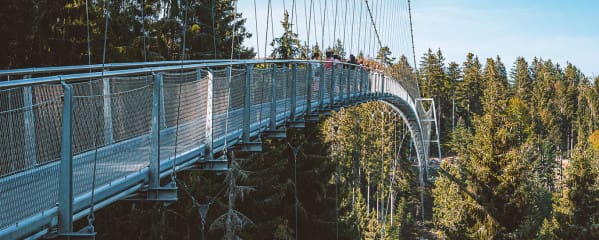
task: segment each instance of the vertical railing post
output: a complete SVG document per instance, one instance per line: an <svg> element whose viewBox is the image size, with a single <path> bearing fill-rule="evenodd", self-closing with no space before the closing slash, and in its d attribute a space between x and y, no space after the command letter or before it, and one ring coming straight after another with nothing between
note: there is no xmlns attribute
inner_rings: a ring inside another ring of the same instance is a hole
<svg viewBox="0 0 599 240"><path fill-rule="evenodd" d="M306 105L305 112L304 116L308 117L311 113L312 98L313 92L313 81L314 76L313 72L314 70L312 67L312 63L307 63L306 66L307 72L307 76L306 93L307 91L306 100Z"/></svg>
<svg viewBox="0 0 599 240"><path fill-rule="evenodd" d="M110 144L114 142L112 119L111 97L110 82L110 78L102 78L103 90L103 104L104 134L104 142L106 145ZM89 93L92 94L94 93Z"/></svg>
<svg viewBox="0 0 599 240"><path fill-rule="evenodd" d="M163 89L162 91L163 81L163 73L154 74L153 95L152 116L151 139L151 152L149 168L149 187L152 189L158 189L160 186L160 132L162 115L163 111L162 106L162 97Z"/></svg>
<svg viewBox="0 0 599 240"><path fill-rule="evenodd" d="M334 109L335 99L335 93L336 75L336 62L333 62L332 64L331 75L331 79L329 89L329 105L330 109Z"/></svg>
<svg viewBox="0 0 599 240"><path fill-rule="evenodd" d="M384 73L381 73L381 95L384 95L385 91L385 81L386 81Z"/></svg>
<svg viewBox="0 0 599 240"><path fill-rule="evenodd" d="M270 115L270 131L274 131L276 130L276 126L277 118L276 120L277 110L277 66L276 64L272 64L271 71L271 94Z"/></svg>
<svg viewBox="0 0 599 240"><path fill-rule="evenodd" d="M159 106L160 114L159 112L160 117L159 121L160 126L167 127L166 114L164 87L164 76L161 72L160 75L160 79L158 87L159 87Z"/></svg>
<svg viewBox="0 0 599 240"><path fill-rule="evenodd" d="M24 158L28 167L32 167L37 165L36 145L35 122L35 118L33 110L33 105L32 86L23 87L23 97L25 110L24 113Z"/></svg>
<svg viewBox="0 0 599 240"><path fill-rule="evenodd" d="M243 124L243 128L242 139L244 143L249 143L250 141L250 122L251 100L251 85L253 70L253 65L249 64L247 65L246 66L246 75L244 87L245 87L244 98Z"/></svg>
<svg viewBox="0 0 599 240"><path fill-rule="evenodd" d="M360 78L359 76L360 82L360 95L359 93L361 100L364 96L366 91L365 72L365 69L362 67L360 71Z"/></svg>
<svg viewBox="0 0 599 240"><path fill-rule="evenodd" d="M347 75L345 79L346 83L346 98L345 96L346 102L350 102L349 101L351 97L351 85L352 87L351 81L351 77L352 73L351 66L348 66L347 72L346 76Z"/></svg>
<svg viewBox="0 0 599 240"><path fill-rule="evenodd" d="M352 95L354 94L356 87L356 85L354 79L355 71L350 67L349 71L348 72L348 84L350 85L348 89L349 89L348 94L348 100L351 99L352 99ZM353 85L353 90L352 88Z"/></svg>
<svg viewBox="0 0 599 240"><path fill-rule="evenodd" d="M206 152L205 152L207 160L213 160L213 87L213 71L209 70L207 74L207 87L206 110L206 122L205 126L206 126L205 136ZM201 79L201 70L197 68L197 73L198 79Z"/></svg>
<svg viewBox="0 0 599 240"><path fill-rule="evenodd" d="M62 131L61 154L59 186L59 191L58 222L59 220L58 231L59 234L67 234L72 232L73 228L72 224L73 206L73 188L72 184L73 178L72 147L72 127L73 95L73 90L71 85L63 82L62 84L64 92L63 99Z"/></svg>
<svg viewBox="0 0 599 240"><path fill-rule="evenodd" d="M341 66L338 86L339 90L339 101L340 105L343 105L345 98L344 93L346 81L346 76L344 66L343 64L340 64Z"/></svg>
<svg viewBox="0 0 599 240"><path fill-rule="evenodd" d="M232 65L228 65L230 66L226 66L225 71L226 87L227 91L224 92L228 95L226 95L226 98L229 103L231 103L231 93L230 91L231 87L230 85L232 81ZM227 112L229 112L231 108L230 104L228 104L227 107L228 108L224 110ZM229 119L225 120L227 121L231 120ZM232 123L229 123L229 127L230 125ZM227 132L229 130L228 128ZM227 134L229 133L224 133Z"/></svg>
<svg viewBox="0 0 599 240"><path fill-rule="evenodd" d="M297 70L297 64L293 62L292 68L292 72L291 91L291 101L290 106L291 104L290 115L290 119L291 121L295 121L296 117L297 99L297 83L298 79Z"/></svg>
<svg viewBox="0 0 599 240"><path fill-rule="evenodd" d="M324 64L321 67L321 75L319 81L319 93L318 106L321 110L323 108L324 104L324 93L326 77L325 73L326 73Z"/></svg>

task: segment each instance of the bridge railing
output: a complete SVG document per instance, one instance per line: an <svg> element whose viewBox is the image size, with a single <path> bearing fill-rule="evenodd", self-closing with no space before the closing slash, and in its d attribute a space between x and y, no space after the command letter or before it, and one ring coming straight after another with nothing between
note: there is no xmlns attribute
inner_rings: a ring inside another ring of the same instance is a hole
<svg viewBox="0 0 599 240"><path fill-rule="evenodd" d="M209 156L230 146L258 137L263 130L271 129L320 109L326 109L358 101L370 100L385 95L393 95L402 98L415 109L415 95L405 88L402 83L381 72L370 71L360 66L338 63L329 68L322 62L307 61L247 60L246 61L210 62L180 65L162 64L145 64L150 67L62 75L59 68L44 72L37 71L42 77L0 82L0 165L0 236L23 236L16 233L28 233L48 223L48 218L56 215L61 205L70 204L74 218L82 217L86 209L90 206L92 185L98 195L94 200L96 205L114 200L107 191L116 194L147 184L153 159L158 162L158 175L167 176L169 172L192 164L209 160ZM61 164L66 158L72 162L70 186L73 202L63 202L65 169ZM79 71L81 68L67 67L64 72ZM11 70L13 74L22 74L28 71Z"/></svg>

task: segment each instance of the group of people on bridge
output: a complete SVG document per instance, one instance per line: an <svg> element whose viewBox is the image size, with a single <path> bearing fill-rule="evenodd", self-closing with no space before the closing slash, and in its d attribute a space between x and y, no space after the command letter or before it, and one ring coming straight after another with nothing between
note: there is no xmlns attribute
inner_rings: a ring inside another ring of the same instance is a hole
<svg viewBox="0 0 599 240"><path fill-rule="evenodd" d="M331 49L325 52L326 56L323 64L325 76L331 76L333 68L338 69L344 69L355 70L357 66L363 66L363 59L358 59L352 54L350 54L349 59L342 59L339 55L335 54ZM312 63L312 80L313 78L312 87L313 91L315 92L319 90L320 86L321 71L320 70L321 64L316 62ZM316 52L312 54L312 59L317 61L321 60L320 52Z"/></svg>

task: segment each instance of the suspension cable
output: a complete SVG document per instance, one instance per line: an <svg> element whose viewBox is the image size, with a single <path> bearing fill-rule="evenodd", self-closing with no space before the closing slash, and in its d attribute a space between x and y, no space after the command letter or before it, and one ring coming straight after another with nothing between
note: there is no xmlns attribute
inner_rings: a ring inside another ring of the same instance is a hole
<svg viewBox="0 0 599 240"><path fill-rule="evenodd" d="M354 53L355 55L355 53L353 46L354 36L354 31L355 13L355 1L357 0L351 0L353 1L352 6L352 17L351 26L350 43L350 51Z"/></svg>
<svg viewBox="0 0 599 240"><path fill-rule="evenodd" d="M307 43L310 49L311 52L312 48L311 50L311 44L310 40L311 32L312 15L313 5L313 0L310 0L309 11L309 16L307 20ZM304 6L305 4L305 0L304 1Z"/></svg>
<svg viewBox="0 0 599 240"><path fill-rule="evenodd" d="M374 21L373 15L370 7L368 3L368 0L364 0L370 17L374 30L377 39L380 47L382 48L382 43L380 39L376 24Z"/></svg>
<svg viewBox="0 0 599 240"><path fill-rule="evenodd" d="M269 19L271 12L271 0L269 0L268 3L267 15L266 24L265 42L264 43L264 57L266 60L267 56L267 48L268 42L269 24L270 24Z"/></svg>
<svg viewBox="0 0 599 240"><path fill-rule="evenodd" d="M99 120L100 116L98 109L97 102L91 98L94 104L94 109L96 112L96 121L94 125L94 148L92 178L92 185L90 201L90 210L87 217L89 230L94 233L93 223L95 219L94 213L96 176L97 168L97 158L98 146L97 139ZM90 66L89 72L92 72L91 65L91 49L90 28L89 15L88 0L85 1L86 20L87 42L88 67ZM90 89L90 95L93 95L93 83L91 77L89 81Z"/></svg>
<svg viewBox="0 0 599 240"><path fill-rule="evenodd" d="M412 1L408 0L408 9L409 17L410 31L413 59L415 74L416 79L415 80L417 88L417 92L420 93L420 89L418 79L419 78L418 75L419 73L416 62L415 47L413 30L413 26L411 10L411 2ZM416 97L420 97L420 95Z"/></svg>
<svg viewBox="0 0 599 240"><path fill-rule="evenodd" d="M104 5L105 5L105 23L104 36L103 47L102 64L104 68L106 57L106 52L107 38L108 26L110 15L109 10L110 4L110 0L107 0Z"/></svg>
<svg viewBox="0 0 599 240"><path fill-rule="evenodd" d="M362 32L362 28L363 6L364 5L360 4L360 11L359 16L360 14L359 22L358 27L359 25L358 31L358 35L357 44L358 52L361 52L360 47Z"/></svg>
<svg viewBox="0 0 599 240"><path fill-rule="evenodd" d="M337 27L338 5L339 1L335 1L334 21L334 28L333 33L332 46L335 47L337 39L336 32L337 34Z"/></svg>
<svg viewBox="0 0 599 240"><path fill-rule="evenodd" d="M321 41L324 49L325 40L324 42L325 29L326 21L327 3L327 0L324 0L324 13L321 12L322 26L322 28Z"/></svg>
<svg viewBox="0 0 599 240"><path fill-rule="evenodd" d="M347 21L348 3L348 1L345 1L344 21L343 24L343 47L346 48L346 39ZM345 57L344 55L343 57Z"/></svg>
<svg viewBox="0 0 599 240"><path fill-rule="evenodd" d="M233 61L235 46L235 38L237 34L237 24L238 26L237 17L237 1L234 1L234 11L233 13L235 22L233 26L232 42L231 47L230 63L229 65L228 74L229 78L227 80L227 101L226 108L225 131L225 135L223 151L224 152L224 156L227 156L227 141L228 137L227 136L228 132L229 114L230 100L231 86L230 81L231 83Z"/></svg>
<svg viewBox="0 0 599 240"><path fill-rule="evenodd" d="M180 117L181 103L181 99L183 80L183 62L185 59L185 48L187 25L187 14L189 6L189 2L190 1L186 0L185 5L183 23L182 34L183 38L181 59L180 67L181 66L179 73L180 73L178 84L178 89L177 114L175 128L175 144L174 148L172 168L171 175L171 179L172 183L176 183L176 162L178 146L179 134L179 125Z"/></svg>
<svg viewBox="0 0 599 240"><path fill-rule="evenodd" d="M295 24L294 25L295 9L294 11L295 5L295 0L292 1L291 12L291 30L293 33L293 27ZM298 34L299 37L299 32L297 32L295 33Z"/></svg>
<svg viewBox="0 0 599 240"><path fill-rule="evenodd" d="M260 50L259 37L258 24L257 13L256 0L253 0L254 8L254 16L256 32L256 43L257 51L256 51L259 58Z"/></svg>
<svg viewBox="0 0 599 240"><path fill-rule="evenodd" d="M147 62L147 53L146 40L145 21L145 0L142 0L142 7L141 5L142 12L141 10L142 18L142 33L143 47L143 51L142 51L144 59L144 62Z"/></svg>
<svg viewBox="0 0 599 240"><path fill-rule="evenodd" d="M217 59L217 47L216 38L215 19L214 15L215 9L215 7L214 0L210 0L211 8L211 17L212 29L213 43L214 59ZM254 1L255 3L255 0Z"/></svg>

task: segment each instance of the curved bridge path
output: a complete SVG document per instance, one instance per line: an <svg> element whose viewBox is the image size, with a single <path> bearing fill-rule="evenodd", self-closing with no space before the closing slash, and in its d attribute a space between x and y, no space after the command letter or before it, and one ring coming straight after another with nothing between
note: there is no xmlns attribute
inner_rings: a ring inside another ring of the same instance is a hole
<svg viewBox="0 0 599 240"><path fill-rule="evenodd" d="M319 120L319 115L336 109L370 101L383 101L399 112L408 125L417 151L420 184L424 183L432 125L435 121L433 113L424 111L422 103L431 99L421 99L415 79L398 79L360 66L337 63L331 68L325 68L323 62L305 61L246 60L218 60L139 63L62 67L0 71L0 76L18 77L23 79L0 82L0 204L0 239L37 238L56 230L64 236L73 236L72 221L86 217L92 207L97 210L114 202L134 195L145 200L170 202L176 200L176 186L169 184L161 187L159 179L170 177L174 172L192 168L220 171L227 169L227 159L221 156L224 148L238 148L245 151L260 151L259 135L264 134L283 138L285 127L301 127L304 121Z"/></svg>

